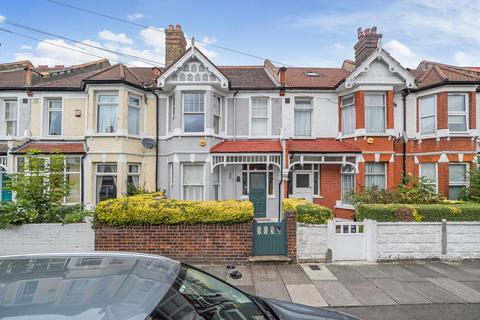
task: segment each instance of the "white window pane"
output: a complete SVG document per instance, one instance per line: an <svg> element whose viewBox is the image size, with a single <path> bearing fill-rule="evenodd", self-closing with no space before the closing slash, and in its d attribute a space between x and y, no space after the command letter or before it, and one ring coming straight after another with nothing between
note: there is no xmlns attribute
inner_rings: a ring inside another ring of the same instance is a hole
<svg viewBox="0 0 480 320"><path fill-rule="evenodd" d="M306 111L301 110L303 111L296 110L294 116L295 124L294 122L295 136L310 136L311 134L311 112L310 110Z"/></svg>
<svg viewBox="0 0 480 320"><path fill-rule="evenodd" d="M204 114L185 114L184 117L184 131L187 132L203 132L204 130Z"/></svg>
<svg viewBox="0 0 480 320"><path fill-rule="evenodd" d="M268 106L265 104L254 103L252 106L252 117L255 118L267 118L268 116Z"/></svg>
<svg viewBox="0 0 480 320"><path fill-rule="evenodd" d="M435 96L431 96L427 97L424 97L419 99L419 110L420 116L432 115L435 114Z"/></svg>
<svg viewBox="0 0 480 320"><path fill-rule="evenodd" d="M384 95L382 94L366 94L365 97L365 105L368 106L383 106L384 104Z"/></svg>
<svg viewBox="0 0 480 320"><path fill-rule="evenodd" d="M449 192L448 199L451 200L458 200L459 195L460 191L465 187L463 186L449 186Z"/></svg>
<svg viewBox="0 0 480 320"><path fill-rule="evenodd" d="M348 97L342 98L342 106L349 105L354 103L354 96L350 96Z"/></svg>
<svg viewBox="0 0 480 320"><path fill-rule="evenodd" d="M53 100L49 100L48 103L48 108L51 110L57 109L57 110L62 108L62 100L60 99L57 99Z"/></svg>
<svg viewBox="0 0 480 320"><path fill-rule="evenodd" d="M128 110L128 133L138 135L140 132L140 109L137 107L129 107Z"/></svg>
<svg viewBox="0 0 480 320"><path fill-rule="evenodd" d="M48 125L49 135L61 135L62 131L62 112L60 111L49 111L48 116L49 114Z"/></svg>
<svg viewBox="0 0 480 320"><path fill-rule="evenodd" d="M454 182L458 182L463 183L461 182L466 182L466 174L467 168L466 170L466 165L462 164L450 164L449 167L449 181L450 183Z"/></svg>
<svg viewBox="0 0 480 320"><path fill-rule="evenodd" d="M365 166L365 173L368 174L370 173L375 174L384 174L385 172L385 165L382 163L367 163Z"/></svg>
<svg viewBox="0 0 480 320"><path fill-rule="evenodd" d="M139 173L139 165L137 164L129 164L128 167L128 172L132 174Z"/></svg>
<svg viewBox="0 0 480 320"><path fill-rule="evenodd" d="M466 96L464 95L448 95L448 111L451 112L465 112L466 110Z"/></svg>
<svg viewBox="0 0 480 320"><path fill-rule="evenodd" d="M456 131L463 132L467 131L466 115L449 115L448 118L448 126L450 131Z"/></svg>
<svg viewBox="0 0 480 320"><path fill-rule="evenodd" d="M117 107L114 105L99 105L98 108L97 131L101 133L111 133L116 132L117 126Z"/></svg>
<svg viewBox="0 0 480 320"><path fill-rule="evenodd" d="M117 166L112 164L98 164L97 167L97 172L100 173L116 173L117 171Z"/></svg>
<svg viewBox="0 0 480 320"><path fill-rule="evenodd" d="M99 95L98 98L98 102L109 103L117 103L118 101L118 95Z"/></svg>
<svg viewBox="0 0 480 320"><path fill-rule="evenodd" d="M376 186L380 188L385 188L386 184L385 181L385 165L382 163L369 163L365 164L365 187L369 188L370 187Z"/></svg>
<svg viewBox="0 0 480 320"><path fill-rule="evenodd" d="M435 133L435 126L436 128L435 121L435 117L427 117L425 118L421 118L420 120L421 132L422 134L426 134Z"/></svg>
<svg viewBox="0 0 480 320"><path fill-rule="evenodd" d="M306 100L297 100L299 99L295 100L295 109L301 110L304 109L312 109L312 101L310 99Z"/></svg>
<svg viewBox="0 0 480 320"><path fill-rule="evenodd" d="M436 180L436 165L433 163L422 163L420 166L420 175L426 179L431 182L435 182Z"/></svg>
<svg viewBox="0 0 480 320"><path fill-rule="evenodd" d="M366 121L366 129L367 133L381 133L385 132L385 108L383 107L373 107L369 106L371 107L365 107Z"/></svg>
<svg viewBox="0 0 480 320"><path fill-rule="evenodd" d="M203 165L184 165L183 168L183 184L190 185L203 185L203 180L204 174L203 169Z"/></svg>
<svg viewBox="0 0 480 320"><path fill-rule="evenodd" d="M67 203L79 203L81 199L80 200L80 195L81 193L80 188L81 180L80 173L75 173L77 174L67 174L67 181L70 187L70 193L66 200Z"/></svg>
<svg viewBox="0 0 480 320"><path fill-rule="evenodd" d="M204 110L204 94L202 93L187 93L185 94L184 95L184 112L203 112Z"/></svg>
<svg viewBox="0 0 480 320"><path fill-rule="evenodd" d="M266 136L267 134L267 127L268 121L265 119L252 119L252 127L251 134L254 136Z"/></svg>
<svg viewBox="0 0 480 320"><path fill-rule="evenodd" d="M66 171L69 172L80 172L81 168L81 158L79 157L66 157Z"/></svg>
<svg viewBox="0 0 480 320"><path fill-rule="evenodd" d="M140 99L136 97L130 96L129 96L128 100L129 99L128 103L131 105L136 106L138 107L140 104Z"/></svg>
<svg viewBox="0 0 480 320"><path fill-rule="evenodd" d="M343 134L350 134L354 132L355 128L355 109L354 106L346 108L342 108L342 130Z"/></svg>
<svg viewBox="0 0 480 320"><path fill-rule="evenodd" d="M184 186L184 199L187 200L194 200L199 201L203 200L203 186Z"/></svg>

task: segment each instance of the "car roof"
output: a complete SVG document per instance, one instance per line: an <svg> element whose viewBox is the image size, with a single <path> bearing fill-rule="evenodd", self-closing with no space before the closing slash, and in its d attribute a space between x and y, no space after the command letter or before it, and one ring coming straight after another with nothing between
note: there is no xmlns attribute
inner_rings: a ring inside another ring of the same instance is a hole
<svg viewBox="0 0 480 320"><path fill-rule="evenodd" d="M104 320L115 319L145 319L162 299L176 279L181 267L180 263L164 257L142 254L94 252L96 253L65 253L0 256L0 312L2 319L100 319Z"/></svg>

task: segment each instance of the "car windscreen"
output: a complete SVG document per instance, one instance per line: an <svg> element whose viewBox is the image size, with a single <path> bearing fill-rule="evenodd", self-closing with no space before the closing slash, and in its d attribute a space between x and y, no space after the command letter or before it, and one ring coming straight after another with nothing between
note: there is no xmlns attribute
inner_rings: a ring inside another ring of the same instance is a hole
<svg viewBox="0 0 480 320"><path fill-rule="evenodd" d="M256 303L245 294L231 286L203 272L191 267L184 265L169 290L156 307L148 319L151 320L219 320L223 319L234 320L263 320L269 319L262 310L258 307Z"/></svg>

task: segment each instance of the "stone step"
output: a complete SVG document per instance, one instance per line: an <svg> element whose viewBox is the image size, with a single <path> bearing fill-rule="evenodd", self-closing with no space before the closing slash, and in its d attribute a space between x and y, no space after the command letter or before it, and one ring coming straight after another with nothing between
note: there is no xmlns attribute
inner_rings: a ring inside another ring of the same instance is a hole
<svg viewBox="0 0 480 320"><path fill-rule="evenodd" d="M287 256L281 255L264 255L262 256L252 256L248 258L248 261L253 264L264 264L262 263L271 264L287 264L291 262L291 258Z"/></svg>

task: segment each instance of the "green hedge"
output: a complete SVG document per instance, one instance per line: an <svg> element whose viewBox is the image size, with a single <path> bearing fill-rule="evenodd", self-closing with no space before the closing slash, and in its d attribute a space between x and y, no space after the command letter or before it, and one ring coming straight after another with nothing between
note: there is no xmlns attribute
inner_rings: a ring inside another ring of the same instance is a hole
<svg viewBox="0 0 480 320"><path fill-rule="evenodd" d="M410 221L433 222L438 222L445 218L448 221L480 221L480 203L449 203L447 204L387 204L359 204L356 208L356 216L358 221L362 221L366 219L376 220L380 222Z"/></svg>
<svg viewBox="0 0 480 320"><path fill-rule="evenodd" d="M333 212L329 208L309 202L303 199L288 198L283 201L284 210L292 210L296 211L297 215L297 221L302 223L313 224L325 224L329 220L333 219Z"/></svg>
<svg viewBox="0 0 480 320"><path fill-rule="evenodd" d="M103 224L111 226L175 224L198 224L202 223L209 224L230 224L246 222L253 219L253 204L249 201L238 201L234 200L220 201L194 201L165 199L161 193L153 193L103 201L98 204L95 211L95 223Z"/></svg>

